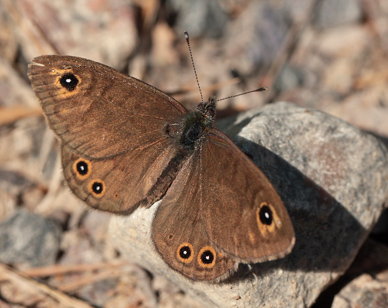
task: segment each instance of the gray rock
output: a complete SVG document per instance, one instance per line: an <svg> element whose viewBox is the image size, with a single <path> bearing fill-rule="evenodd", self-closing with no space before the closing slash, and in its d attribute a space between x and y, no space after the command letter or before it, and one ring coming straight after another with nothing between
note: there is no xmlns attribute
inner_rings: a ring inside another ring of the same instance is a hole
<svg viewBox="0 0 388 308"><path fill-rule="evenodd" d="M299 68L289 65L285 65L279 73L277 77L273 88L279 93L281 93L297 87L302 85L303 83L303 73Z"/></svg>
<svg viewBox="0 0 388 308"><path fill-rule="evenodd" d="M384 271L376 276L364 274L353 281L348 285L334 298L332 308L366 307L387 308L388 306L388 272Z"/></svg>
<svg viewBox="0 0 388 308"><path fill-rule="evenodd" d="M321 2L318 6L317 16L315 22L316 26L322 29L337 26L358 22L362 19L362 11L361 4L359 0L326 0Z"/></svg>
<svg viewBox="0 0 388 308"><path fill-rule="evenodd" d="M0 224L0 259L2 262L21 265L31 267L44 266L54 264L58 253L61 234L61 229L59 225L50 219L45 218L39 215L23 210L19 210L11 217Z"/></svg>
<svg viewBox="0 0 388 308"><path fill-rule="evenodd" d="M218 283L194 282L171 270L157 253L150 238L150 227L157 204L148 209L139 209L128 217L112 217L109 232L116 246L128 260L135 262L156 274L164 276L189 294L211 307L309 307L326 287L336 281L348 268L382 211L387 200L388 184L388 165L387 150L383 144L374 137L330 115L311 109L302 108L286 103L279 103L250 111L219 123L219 127L234 139L239 146L247 153L269 178L277 190L289 212L296 232L296 244L291 254L282 259L253 265L251 271L245 266L240 266L238 272L226 282Z"/></svg>
<svg viewBox="0 0 388 308"><path fill-rule="evenodd" d="M241 17L228 24L226 36L226 44L224 48L228 59L235 68L247 74L253 74L269 68L273 63L278 54L284 44L290 25L289 21L286 16L285 12L265 1L248 2L249 9L244 10Z"/></svg>
<svg viewBox="0 0 388 308"><path fill-rule="evenodd" d="M221 7L217 1L210 1L204 0L190 1L168 0L165 5L172 10L176 16L176 22L175 29L181 38L183 31L188 31L191 37L205 36L210 37L220 37L222 34L228 20L228 17L226 13Z"/></svg>

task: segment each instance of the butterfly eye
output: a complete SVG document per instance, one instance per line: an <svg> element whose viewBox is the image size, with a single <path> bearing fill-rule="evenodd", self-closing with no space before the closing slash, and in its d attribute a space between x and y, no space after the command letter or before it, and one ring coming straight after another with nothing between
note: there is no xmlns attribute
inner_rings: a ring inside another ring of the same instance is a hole
<svg viewBox="0 0 388 308"><path fill-rule="evenodd" d="M82 158L79 158L73 165L73 170L76 175L80 180L84 180L88 178L91 173L92 168L91 163L90 161Z"/></svg>
<svg viewBox="0 0 388 308"><path fill-rule="evenodd" d="M193 247L191 244L187 243L183 243L178 247L177 252L177 256L180 261L186 264L191 262L193 258L194 254Z"/></svg>
<svg viewBox="0 0 388 308"><path fill-rule="evenodd" d="M200 251L198 255L198 262L200 266L207 268L211 268L215 265L216 257L216 253L213 247L209 246L204 246Z"/></svg>
<svg viewBox="0 0 388 308"><path fill-rule="evenodd" d="M60 84L69 91L71 92L72 91L75 89L79 82L78 78L73 74L71 73L65 73L60 79Z"/></svg>
<svg viewBox="0 0 388 308"><path fill-rule="evenodd" d="M102 180L96 179L98 180L93 180L89 185L89 190L92 194L94 196L99 198L103 196L105 192L105 184Z"/></svg>
<svg viewBox="0 0 388 308"><path fill-rule="evenodd" d="M215 117L215 109L213 108L209 108L206 113L207 115L213 118Z"/></svg>

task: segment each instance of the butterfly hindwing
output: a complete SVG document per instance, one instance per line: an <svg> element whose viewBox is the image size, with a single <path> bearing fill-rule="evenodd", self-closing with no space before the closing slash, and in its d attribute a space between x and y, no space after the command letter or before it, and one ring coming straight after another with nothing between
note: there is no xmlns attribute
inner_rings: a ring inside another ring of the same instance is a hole
<svg viewBox="0 0 388 308"><path fill-rule="evenodd" d="M193 155L183 166L158 208L153 221L152 228L152 238L158 251L169 266L191 279L198 280L214 280L226 278L235 270L237 264L229 257L221 252L218 248L211 243L205 230L201 217L199 205L199 191L200 187L199 176L199 157Z"/></svg>
<svg viewBox="0 0 388 308"><path fill-rule="evenodd" d="M66 146L62 146L62 163L64 176L69 186L75 195L92 207L96 209L122 214L128 214L141 205L145 206L149 206L161 198L171 183L165 183L158 181L163 171L169 164L174 155L174 151L173 144L169 143L168 138L155 144L122 154L117 155L111 158L95 159L80 156Z"/></svg>

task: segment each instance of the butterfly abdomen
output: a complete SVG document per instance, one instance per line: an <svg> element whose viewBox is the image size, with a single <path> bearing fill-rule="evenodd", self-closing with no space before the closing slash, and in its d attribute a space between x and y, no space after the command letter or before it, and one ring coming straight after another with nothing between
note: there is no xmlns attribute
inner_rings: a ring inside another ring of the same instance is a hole
<svg viewBox="0 0 388 308"><path fill-rule="evenodd" d="M147 197L140 201L140 206L144 206L149 207L159 200L164 196L174 180L179 170L181 169L183 160L185 159L186 155L178 152L169 162L165 169L162 172L155 183L152 187L147 193Z"/></svg>
<svg viewBox="0 0 388 308"><path fill-rule="evenodd" d="M192 155L198 150L201 143L205 138L207 133L213 122L213 119L209 119L204 113L199 110L196 110L185 115L176 123L166 125L164 129L164 133L174 140L176 147L176 154L164 169L153 186L149 191L146 198L141 201L141 206L150 206L155 202L161 199L167 192L186 159Z"/></svg>

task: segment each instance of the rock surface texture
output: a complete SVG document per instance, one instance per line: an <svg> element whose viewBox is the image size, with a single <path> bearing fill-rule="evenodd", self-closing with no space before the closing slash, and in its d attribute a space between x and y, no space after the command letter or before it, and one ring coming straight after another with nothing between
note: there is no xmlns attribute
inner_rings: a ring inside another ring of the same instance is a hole
<svg viewBox="0 0 388 308"><path fill-rule="evenodd" d="M48 266L54 264L60 248L59 246L61 234L61 228L57 223L50 219L25 210L19 210L12 216L0 224L0 262L10 263L21 266L28 267Z"/></svg>

